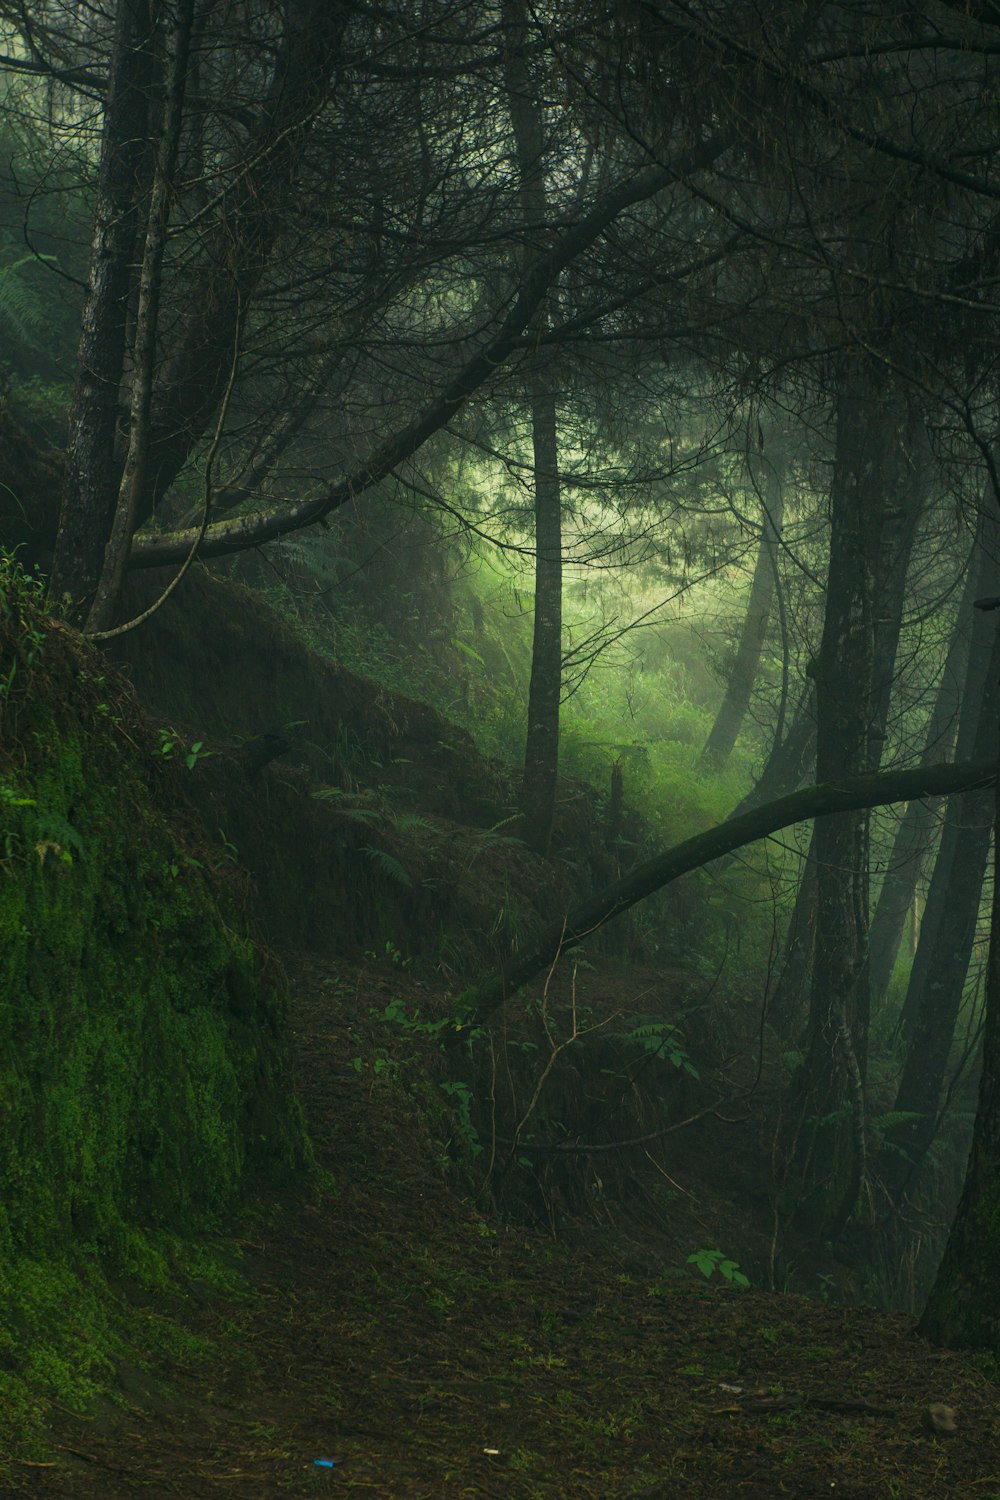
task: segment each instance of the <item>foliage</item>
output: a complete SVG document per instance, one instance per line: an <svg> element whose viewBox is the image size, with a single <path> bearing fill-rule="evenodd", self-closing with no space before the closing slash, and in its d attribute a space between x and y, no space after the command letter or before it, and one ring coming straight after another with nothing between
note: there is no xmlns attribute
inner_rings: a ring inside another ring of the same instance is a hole
<svg viewBox="0 0 1000 1500"><path fill-rule="evenodd" d="M133 746L142 733L125 698L107 714L109 683L70 653L84 649L48 631L8 564L0 604L0 662L28 663L24 673L3 675L8 685L0 743L0 1095L4 1122L0 1138L0 1380L6 1410L23 1423L49 1398L77 1405L105 1376L121 1322L107 1279L129 1277L166 1286L172 1279L163 1251L219 1223L265 1180L304 1181L310 1159L297 1108L287 1089L281 993L262 975L235 893L192 852L153 800L165 796L151 760ZM73 1303L71 1326L58 1312Z"/></svg>
<svg viewBox="0 0 1000 1500"><path fill-rule="evenodd" d="M707 1280L717 1274L732 1286L744 1289L750 1288L750 1281L739 1268L736 1262L725 1256L724 1252L718 1249L700 1249L687 1257L687 1264L695 1266Z"/></svg>

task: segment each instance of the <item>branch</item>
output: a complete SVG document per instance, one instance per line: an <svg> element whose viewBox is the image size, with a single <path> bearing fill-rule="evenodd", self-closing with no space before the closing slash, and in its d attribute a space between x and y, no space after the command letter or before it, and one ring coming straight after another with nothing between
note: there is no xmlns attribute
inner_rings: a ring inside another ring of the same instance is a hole
<svg viewBox="0 0 1000 1500"><path fill-rule="evenodd" d="M513 994L564 952L634 905L686 873L793 824L818 817L995 786L998 768L993 760L939 765L843 778L840 782L810 786L733 818L633 868L624 878L588 899L546 930L534 944L511 959L506 965L461 997L467 1013L450 1040L462 1040L473 1028L483 1025Z"/></svg>
<svg viewBox="0 0 1000 1500"><path fill-rule="evenodd" d="M727 148L725 143L715 140L696 146L667 166L648 167L606 195L587 216L565 232L549 252L539 257L524 280L514 304L492 340L468 361L422 413L374 453L353 473L316 497L278 510L252 513L210 526L198 553L202 560L255 547L316 522L376 484L417 451L426 440L450 421L473 393L486 383L521 345L521 339L555 279L567 265L588 249L625 210L649 199L673 183L713 163ZM176 562L185 556L196 532L186 531L135 539L130 558L130 568L156 567Z"/></svg>

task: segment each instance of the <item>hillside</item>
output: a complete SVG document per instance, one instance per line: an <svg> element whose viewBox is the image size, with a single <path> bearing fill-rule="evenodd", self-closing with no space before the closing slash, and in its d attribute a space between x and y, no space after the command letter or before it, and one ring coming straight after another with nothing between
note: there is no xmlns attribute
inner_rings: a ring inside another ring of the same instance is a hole
<svg viewBox="0 0 1000 1500"><path fill-rule="evenodd" d="M873 1313L847 1267L804 1240L793 1264L773 1258L766 1120L782 1083L775 1059L746 1045L725 998L709 1007L701 975L652 962L636 933L548 976L458 1057L440 1045L465 980L598 875L602 849L577 815L563 829L584 828L575 864L538 860L492 827L504 817L504 774L429 710L310 658L253 598L205 580L180 613L165 613L126 665L156 715L146 722L126 687L74 636L33 613L29 599L8 613L6 651L27 674L4 703L7 802L5 894L99 876L95 900L117 910L153 837L177 840L176 868L230 924L253 921L282 955L287 985L270 956L261 971L287 996L294 1075L284 1070L285 1024L272 1003L247 1032L249 988L231 981L222 1014L245 1017L226 1046L260 1059L242 1125L251 1140L264 1108L283 1121L288 1142L206 1205L176 1186L195 1182L180 1104L197 1063L149 1049L129 1066L142 1098L165 1086L158 1119L178 1167L153 1208L132 1154L131 1197L114 1198L116 1160L97 1136L74 1210L63 1189L77 1159L67 1136L47 1127L53 1190L38 1239L62 1280L20 1285L20 1335L3 1356L35 1403L21 1428L8 1416L4 1493L92 1497L311 1494L329 1489L388 1496L793 1496L914 1497L1000 1493L995 1390L979 1362L929 1348L905 1319ZM62 1098L86 1140L105 1107L95 1071L59 1073L70 1005L57 952L36 942L28 994L49 993L54 1025L30 1059L37 1098ZM192 944L168 945L170 898L159 893L160 913L124 902L113 956L156 938L160 976L187 976L187 1004L216 991L191 964ZM47 761L83 737L87 775L59 786L63 844L27 859L14 825L58 845L36 822ZM254 760L254 738L306 720L314 727L266 765ZM200 629L219 657L207 694L178 633ZM89 1200L133 1226L110 1247L82 1212ZM274 1095L276 1077L293 1078L322 1175L308 1169L287 1080ZM239 657L241 610L254 608L253 651L267 676ZM938 1434L925 1425L932 1402L957 1409L958 1432ZM99 865L90 849L99 829L119 841ZM228 696L217 672L262 689ZM35 1116L15 1103L12 1125L24 1137ZM104 981L110 1008L122 999L119 979ZM62 1361L58 1377L30 1349Z"/></svg>

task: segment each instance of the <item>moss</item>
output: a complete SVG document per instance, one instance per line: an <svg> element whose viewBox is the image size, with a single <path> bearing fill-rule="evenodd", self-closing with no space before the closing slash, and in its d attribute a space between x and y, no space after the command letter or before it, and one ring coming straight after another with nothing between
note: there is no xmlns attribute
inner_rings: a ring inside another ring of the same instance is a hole
<svg viewBox="0 0 1000 1500"><path fill-rule="evenodd" d="M127 699L110 706L105 681L88 668L88 650L66 632L49 629L0 580L0 788L0 1402L13 1431L31 1431L48 1400L76 1406L106 1384L119 1346L120 1309L110 1286L126 1279L149 1288L169 1286L188 1246L267 1186L302 1184L311 1157L288 1078L282 997L263 974L234 889L207 868L180 825L161 809L170 787L142 742L143 726ZM26 618L36 645L25 664Z"/></svg>

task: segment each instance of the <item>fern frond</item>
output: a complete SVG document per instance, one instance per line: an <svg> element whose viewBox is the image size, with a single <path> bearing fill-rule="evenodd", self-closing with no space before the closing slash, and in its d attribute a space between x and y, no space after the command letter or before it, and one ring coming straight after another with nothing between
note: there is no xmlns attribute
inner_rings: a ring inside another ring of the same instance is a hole
<svg viewBox="0 0 1000 1500"><path fill-rule="evenodd" d="M387 852L372 846L364 846L363 852L394 881L403 887L412 888L412 879L400 862Z"/></svg>

